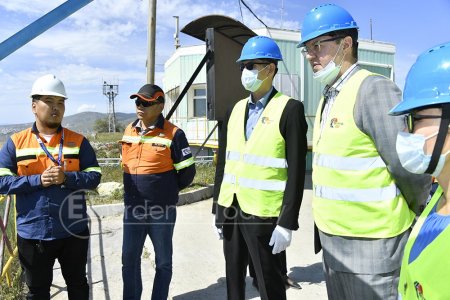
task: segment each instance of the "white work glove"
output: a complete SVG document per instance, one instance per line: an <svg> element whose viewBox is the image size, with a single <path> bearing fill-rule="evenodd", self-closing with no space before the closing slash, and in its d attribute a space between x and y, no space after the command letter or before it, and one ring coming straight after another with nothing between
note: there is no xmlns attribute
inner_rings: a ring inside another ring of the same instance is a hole
<svg viewBox="0 0 450 300"><path fill-rule="evenodd" d="M292 230L287 229L278 225L277 225L274 230L271 237L269 244L271 246L273 246L272 253L273 254L277 254L283 251L290 245L292 236Z"/></svg>
<svg viewBox="0 0 450 300"><path fill-rule="evenodd" d="M223 240L223 231L222 227L217 227L215 224L215 215L213 215L213 225L212 223L214 230L214 231L217 236L219 240Z"/></svg>

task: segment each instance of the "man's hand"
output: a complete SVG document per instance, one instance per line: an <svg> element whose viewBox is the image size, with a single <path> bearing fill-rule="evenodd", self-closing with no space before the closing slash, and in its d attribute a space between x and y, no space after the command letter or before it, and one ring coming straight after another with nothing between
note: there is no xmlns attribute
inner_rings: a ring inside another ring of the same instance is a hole
<svg viewBox="0 0 450 300"><path fill-rule="evenodd" d="M59 166L49 166L41 175L41 183L43 187L46 187L57 184L55 185L63 184L65 180L65 176L64 172L63 167Z"/></svg>
<svg viewBox="0 0 450 300"><path fill-rule="evenodd" d="M277 225L272 234L269 244L271 246L273 246L272 253L273 254L277 254L283 251L290 245L292 236L292 230L287 229Z"/></svg>

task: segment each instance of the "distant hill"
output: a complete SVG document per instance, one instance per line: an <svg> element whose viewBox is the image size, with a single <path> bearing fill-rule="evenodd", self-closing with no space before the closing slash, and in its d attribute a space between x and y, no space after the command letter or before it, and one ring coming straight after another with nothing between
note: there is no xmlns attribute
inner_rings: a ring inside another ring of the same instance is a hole
<svg viewBox="0 0 450 300"><path fill-rule="evenodd" d="M64 117L63 122L63 126L78 132L85 134L93 132L94 124L97 119L103 119L107 118L107 113L91 112L83 112L80 113ZM0 142L4 142L8 136L14 133L22 130L32 125L32 123L24 123L22 124L0 125ZM118 112L116 115L116 122L119 123L124 124L125 126L136 119L136 113L122 113Z"/></svg>
<svg viewBox="0 0 450 300"><path fill-rule="evenodd" d="M107 114L103 113L95 112L84 112L73 115L64 117L63 122L63 126L78 132L87 133L93 132L94 124L95 126L95 121L99 119L103 119L107 118ZM125 126L136 119L136 113L122 113L118 112L120 113L116 113L116 122L117 124L121 123Z"/></svg>

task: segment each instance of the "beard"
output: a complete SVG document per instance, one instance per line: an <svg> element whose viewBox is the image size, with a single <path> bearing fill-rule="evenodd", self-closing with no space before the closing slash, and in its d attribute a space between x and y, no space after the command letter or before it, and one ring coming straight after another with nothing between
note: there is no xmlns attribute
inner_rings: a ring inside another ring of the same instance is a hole
<svg viewBox="0 0 450 300"><path fill-rule="evenodd" d="M57 127L61 126L61 121L50 121L48 120L44 122L44 125L49 128L54 129L59 128Z"/></svg>

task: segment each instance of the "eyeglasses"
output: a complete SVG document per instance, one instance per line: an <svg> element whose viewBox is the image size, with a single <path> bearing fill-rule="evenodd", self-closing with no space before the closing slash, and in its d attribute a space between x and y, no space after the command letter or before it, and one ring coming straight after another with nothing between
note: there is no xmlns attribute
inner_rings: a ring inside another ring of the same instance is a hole
<svg viewBox="0 0 450 300"><path fill-rule="evenodd" d="M138 98L135 101L136 106L138 106L142 105L144 107L150 107L154 105L161 103L157 101L144 101Z"/></svg>
<svg viewBox="0 0 450 300"><path fill-rule="evenodd" d="M244 69L244 68L248 70L252 70L254 69L254 65L259 64L264 65L268 65L271 63L267 62L249 62L245 63L241 63L240 66L241 73Z"/></svg>
<svg viewBox="0 0 450 300"><path fill-rule="evenodd" d="M316 41L311 47L305 46L301 49L302 54L306 56L307 54L312 55L321 51L321 43L333 41L344 38L344 36L337 36L327 39Z"/></svg>
<svg viewBox="0 0 450 300"><path fill-rule="evenodd" d="M443 117L439 115L416 115L415 113L411 113L404 116L405 128L407 128L409 133L413 133L414 131L414 123L417 121L425 119L438 119Z"/></svg>

